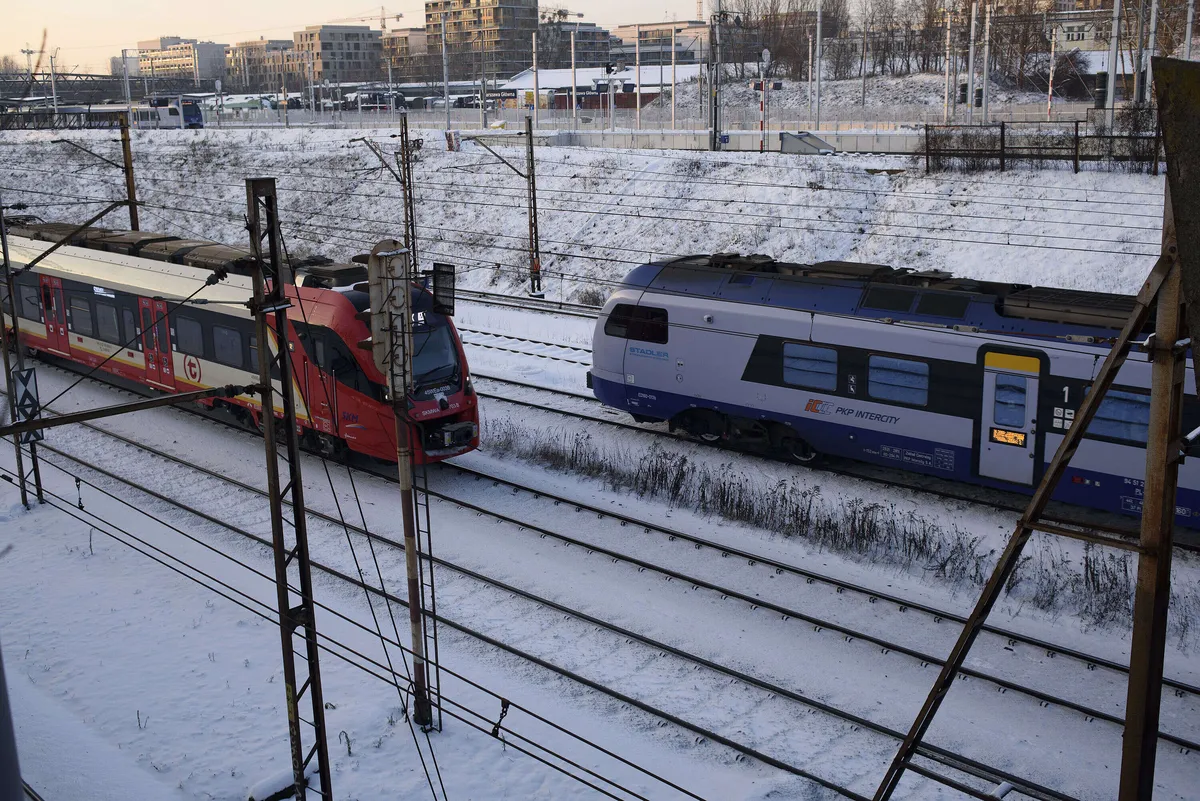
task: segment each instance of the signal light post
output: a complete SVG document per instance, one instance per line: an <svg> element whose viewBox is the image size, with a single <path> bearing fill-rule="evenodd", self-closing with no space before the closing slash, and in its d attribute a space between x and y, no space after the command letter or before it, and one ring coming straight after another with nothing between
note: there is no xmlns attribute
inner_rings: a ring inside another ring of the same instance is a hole
<svg viewBox="0 0 1200 801"><path fill-rule="evenodd" d="M412 384L412 283L414 276L410 274L411 251L393 238L380 241L372 250L368 262L368 272L371 318L372 352L375 363L388 380L389 395L394 413L397 439L397 469L402 503L403 531L413 658L413 719L419 726L432 725L424 647L423 611L413 478L412 422L408 413L408 401Z"/></svg>

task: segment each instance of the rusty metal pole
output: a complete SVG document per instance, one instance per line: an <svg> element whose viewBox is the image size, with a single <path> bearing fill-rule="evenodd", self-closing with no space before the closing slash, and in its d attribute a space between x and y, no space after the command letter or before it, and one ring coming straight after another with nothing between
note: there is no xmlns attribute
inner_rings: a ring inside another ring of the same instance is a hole
<svg viewBox="0 0 1200 801"><path fill-rule="evenodd" d="M1151 801L1158 736L1172 556L1186 347L1178 344L1183 335L1181 281L1181 269L1177 261L1159 293L1152 353L1151 403L1146 452L1146 466L1136 592L1119 795L1120 801ZM1164 254L1173 258L1178 254L1169 186L1164 207Z"/></svg>
<svg viewBox="0 0 1200 801"><path fill-rule="evenodd" d="M130 226L131 230L136 231L140 230L138 214L136 189L131 148L129 112L120 116L120 127L124 174L126 187Z"/></svg>
<svg viewBox="0 0 1200 801"><path fill-rule="evenodd" d="M530 295L541 298L544 294L542 288L536 188L535 161L532 118L526 117L526 167L528 214L529 246Z"/></svg>
<svg viewBox="0 0 1200 801"><path fill-rule="evenodd" d="M24 357L20 341L20 326L15 288L12 272L6 225L3 216L3 204L0 200L0 250L2 254L5 291L7 295L16 365L18 370L24 370ZM8 330L0 320L0 347L3 351L3 363L12 423L17 422L17 403L9 353ZM21 444L18 436L13 437L22 505L29 507ZM39 503L44 503L36 443L31 442L29 448L36 496ZM5 311L0 307L0 318Z"/></svg>
<svg viewBox="0 0 1200 801"><path fill-rule="evenodd" d="M284 287L292 284L290 270L283 258L275 183L273 178L246 179L248 232L258 269L253 272L253 298L250 304L256 323L256 349L261 401L260 411L265 444L266 466L285 687L295 796L302 801L307 797L306 767L316 758L322 800L332 801L331 765L328 754L325 719L302 480L293 373L288 333L292 329L285 310L292 305ZM297 685L296 636L303 638L303 667L308 677ZM277 443L283 439L288 473L286 485L281 485ZM306 753L303 742L302 721L312 726L314 743ZM310 704L308 721L301 720L299 704L307 694ZM277 401L284 414L277 424L274 412ZM291 513L285 524L284 505L290 505ZM286 542L291 529L293 544ZM267 251L264 255L263 238L267 240Z"/></svg>
<svg viewBox="0 0 1200 801"><path fill-rule="evenodd" d="M372 309L386 308L388 337L387 352L381 369L388 378L397 436L397 465L402 507L405 556L413 662L413 720L420 726L430 726L432 721L425 656L424 601L420 577L420 553L416 530L416 508L413 475L413 456L412 437L415 427L408 413L408 401L412 385L412 286L418 271L415 247L415 210L411 203L414 191L407 123L405 118L401 130L401 167L405 212L405 243L385 239L372 250L373 270L386 285L386 303L377 303L379 295L372 299Z"/></svg>

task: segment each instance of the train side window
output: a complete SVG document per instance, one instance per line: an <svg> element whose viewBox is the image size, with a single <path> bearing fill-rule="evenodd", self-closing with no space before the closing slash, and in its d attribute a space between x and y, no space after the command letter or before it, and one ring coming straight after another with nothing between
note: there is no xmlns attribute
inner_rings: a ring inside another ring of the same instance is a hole
<svg viewBox="0 0 1200 801"><path fill-rule="evenodd" d="M965 315L970 303L971 298L967 296L936 293L927 293L920 296L915 313L919 314L957 319L962 319Z"/></svg>
<svg viewBox="0 0 1200 801"><path fill-rule="evenodd" d="M1090 435L1120 440L1144 447L1148 438L1148 428L1150 412L1150 395L1110 388L1100 404L1086 432Z"/></svg>
<svg viewBox="0 0 1200 801"><path fill-rule="evenodd" d="M630 304L616 304L610 313L604 329L606 336L625 339L628 335L628 330L633 311L638 308Z"/></svg>
<svg viewBox="0 0 1200 801"><path fill-rule="evenodd" d="M18 291L21 300L22 316L30 320L37 321L42 320L41 309L37 289L31 286L19 286Z"/></svg>
<svg viewBox="0 0 1200 801"><path fill-rule="evenodd" d="M76 333L86 336L92 336L94 332L93 327L91 307L86 299L73 297L68 304L71 315L71 329Z"/></svg>
<svg viewBox="0 0 1200 801"><path fill-rule="evenodd" d="M1012 427L1024 427L1026 420L1026 409L1027 381L1025 377L1006 374L996 374L993 420L996 425Z"/></svg>
<svg viewBox="0 0 1200 801"><path fill-rule="evenodd" d="M195 320L185 317L178 317L175 322L176 326L176 342L179 352L200 357L203 356L203 336L201 324Z"/></svg>
<svg viewBox="0 0 1200 801"><path fill-rule="evenodd" d="M790 385L827 391L835 391L837 386L837 351L831 348L821 347L791 342L785 342L783 346L783 381Z"/></svg>
<svg viewBox="0 0 1200 801"><path fill-rule="evenodd" d="M121 344L117 310L113 304L96 301L95 307L96 317L97 336L103 340L115 344Z"/></svg>
<svg viewBox="0 0 1200 801"><path fill-rule="evenodd" d="M639 306L635 310L629 326L628 338L641 341L659 344L667 344L669 336L668 313L666 309L660 308Z"/></svg>
<svg viewBox="0 0 1200 801"><path fill-rule="evenodd" d="M139 351L143 349L136 323L136 319L133 311L127 308L122 308L122 317L124 328L124 341L127 347L136 347Z"/></svg>
<svg viewBox="0 0 1200 801"><path fill-rule="evenodd" d="M870 355L868 363L868 393L873 398L920 406L926 405L928 400L929 374L929 365L918 361L884 356Z"/></svg>
<svg viewBox="0 0 1200 801"><path fill-rule="evenodd" d="M217 361L235 368L242 368L244 363L241 333L233 329L220 326L213 326L214 357Z"/></svg>
<svg viewBox="0 0 1200 801"><path fill-rule="evenodd" d="M912 305L916 292L884 286L876 286L868 290L861 305L864 308L898 312L908 312Z"/></svg>

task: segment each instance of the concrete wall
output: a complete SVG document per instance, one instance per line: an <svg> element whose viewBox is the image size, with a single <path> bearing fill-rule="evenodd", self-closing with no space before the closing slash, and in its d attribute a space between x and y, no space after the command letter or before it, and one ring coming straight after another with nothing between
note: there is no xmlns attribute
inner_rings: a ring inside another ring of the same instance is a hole
<svg viewBox="0 0 1200 801"><path fill-rule="evenodd" d="M654 131L579 131L575 132L559 132L547 137L547 144L567 146L691 150L709 150L709 137L706 131L688 132ZM823 131L819 133L820 138L832 145L838 152L911 154L917 152L924 144L924 133L918 130L872 133L846 133ZM722 149L737 151L759 151L761 139L758 131L732 131L727 133L729 140ZM780 147L778 132L774 132L767 139L766 148L777 153Z"/></svg>

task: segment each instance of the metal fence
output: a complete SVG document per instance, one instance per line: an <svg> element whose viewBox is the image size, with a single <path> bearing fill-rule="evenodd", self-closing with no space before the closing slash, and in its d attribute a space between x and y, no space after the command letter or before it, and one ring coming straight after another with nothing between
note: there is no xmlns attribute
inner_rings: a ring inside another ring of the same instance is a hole
<svg viewBox="0 0 1200 801"><path fill-rule="evenodd" d="M1077 174L1085 165L1109 171L1148 172L1156 176L1160 170L1161 138L1155 127L1149 132L1133 130L1111 132L1088 121L1074 121L1070 123L999 123L995 125L964 126L924 125L923 153L926 172L947 171L969 172L995 170L1004 171L1020 166L1039 169L1058 163L1069 163Z"/></svg>

